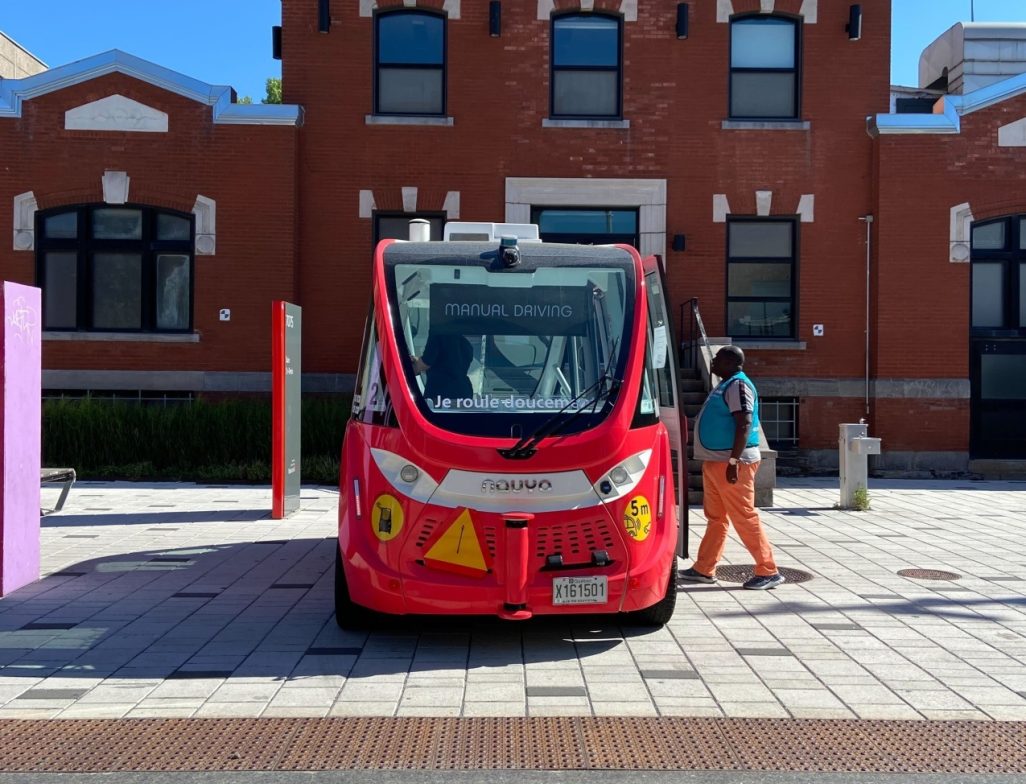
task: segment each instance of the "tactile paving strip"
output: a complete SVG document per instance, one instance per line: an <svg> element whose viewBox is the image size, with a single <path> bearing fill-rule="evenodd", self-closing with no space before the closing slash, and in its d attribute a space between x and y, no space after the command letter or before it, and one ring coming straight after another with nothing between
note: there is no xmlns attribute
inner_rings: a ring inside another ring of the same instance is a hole
<svg viewBox="0 0 1026 784"><path fill-rule="evenodd" d="M715 770L913 773L1026 773L1026 722L816 720L594 717L476 718L365 718L323 719L222 719L0 720L0 771L63 772L388 769L393 770Z"/></svg>
<svg viewBox="0 0 1026 784"><path fill-rule="evenodd" d="M716 719L688 718L594 718L583 723L584 744L588 754L589 768L600 769L664 770L669 769L706 769L729 770L739 769L738 761Z"/></svg>
<svg viewBox="0 0 1026 784"><path fill-rule="evenodd" d="M722 565L716 568L716 576L717 580L726 582L743 583L750 579L754 576L754 565ZM788 583L800 583L809 581L813 579L813 574L798 569L779 567L778 572L783 575Z"/></svg>

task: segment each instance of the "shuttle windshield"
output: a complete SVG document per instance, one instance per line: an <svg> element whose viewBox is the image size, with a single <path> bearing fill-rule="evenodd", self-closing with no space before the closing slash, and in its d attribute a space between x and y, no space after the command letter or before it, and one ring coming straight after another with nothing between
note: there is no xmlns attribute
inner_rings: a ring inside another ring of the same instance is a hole
<svg viewBox="0 0 1026 784"><path fill-rule="evenodd" d="M616 396L587 394L589 389L601 389L601 378L621 379L629 347L634 287L633 267L622 259L610 266L593 266L526 264L524 269L503 269L475 258L471 264L434 259L429 263L396 263L390 266L389 286L398 344L405 356L404 369L409 387L425 415L437 426L468 435L519 437L567 406L581 410L567 430L574 433L593 426L607 416Z"/></svg>

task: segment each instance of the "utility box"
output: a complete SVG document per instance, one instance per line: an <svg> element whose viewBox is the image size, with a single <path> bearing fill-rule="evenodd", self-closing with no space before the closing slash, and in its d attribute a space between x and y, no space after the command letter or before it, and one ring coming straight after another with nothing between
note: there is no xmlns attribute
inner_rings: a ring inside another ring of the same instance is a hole
<svg viewBox="0 0 1026 784"><path fill-rule="evenodd" d="M839 424L839 432L840 508L851 508L855 506L855 494L858 488L868 489L868 454L881 454L881 439L868 436L868 426L862 422L857 424Z"/></svg>

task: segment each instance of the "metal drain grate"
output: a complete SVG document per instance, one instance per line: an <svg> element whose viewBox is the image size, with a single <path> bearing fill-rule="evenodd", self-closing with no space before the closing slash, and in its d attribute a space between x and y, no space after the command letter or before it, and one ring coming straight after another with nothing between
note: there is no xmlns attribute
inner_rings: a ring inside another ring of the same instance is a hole
<svg viewBox="0 0 1026 784"><path fill-rule="evenodd" d="M913 568L900 570L896 573L900 576L912 579L931 580L945 580L947 581L960 579L961 575L954 573L940 570L922 569L917 569Z"/></svg>
<svg viewBox="0 0 1026 784"><path fill-rule="evenodd" d="M15 772L216 771L443 770L633 770L927 773L1026 773L1026 747L1022 722L942 721L891 721L608 717L410 718L359 718L343 719L244 719L0 720L0 771Z"/></svg>
<svg viewBox="0 0 1026 784"><path fill-rule="evenodd" d="M722 565L717 568L716 575L718 581L734 583L743 583L750 579L754 576L754 565ZM787 583L801 583L814 579L811 573L791 568L778 568L779 573L785 577ZM686 583L691 586L695 583Z"/></svg>

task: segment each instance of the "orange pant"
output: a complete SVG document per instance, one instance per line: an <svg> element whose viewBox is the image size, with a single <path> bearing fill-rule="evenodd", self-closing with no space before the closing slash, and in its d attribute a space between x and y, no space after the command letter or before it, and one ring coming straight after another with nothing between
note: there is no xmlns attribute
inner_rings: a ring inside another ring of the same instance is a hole
<svg viewBox="0 0 1026 784"><path fill-rule="evenodd" d="M732 522L742 542L755 561L754 575L761 576L777 574L777 570L771 546L766 536L758 513L755 507L755 477L760 463L739 463L738 468L738 480L736 484L729 484L726 478L727 463L707 461L703 463L703 477L704 511L707 521L706 531L699 548L698 556L692 568L705 575L713 575L725 549L729 526Z"/></svg>

